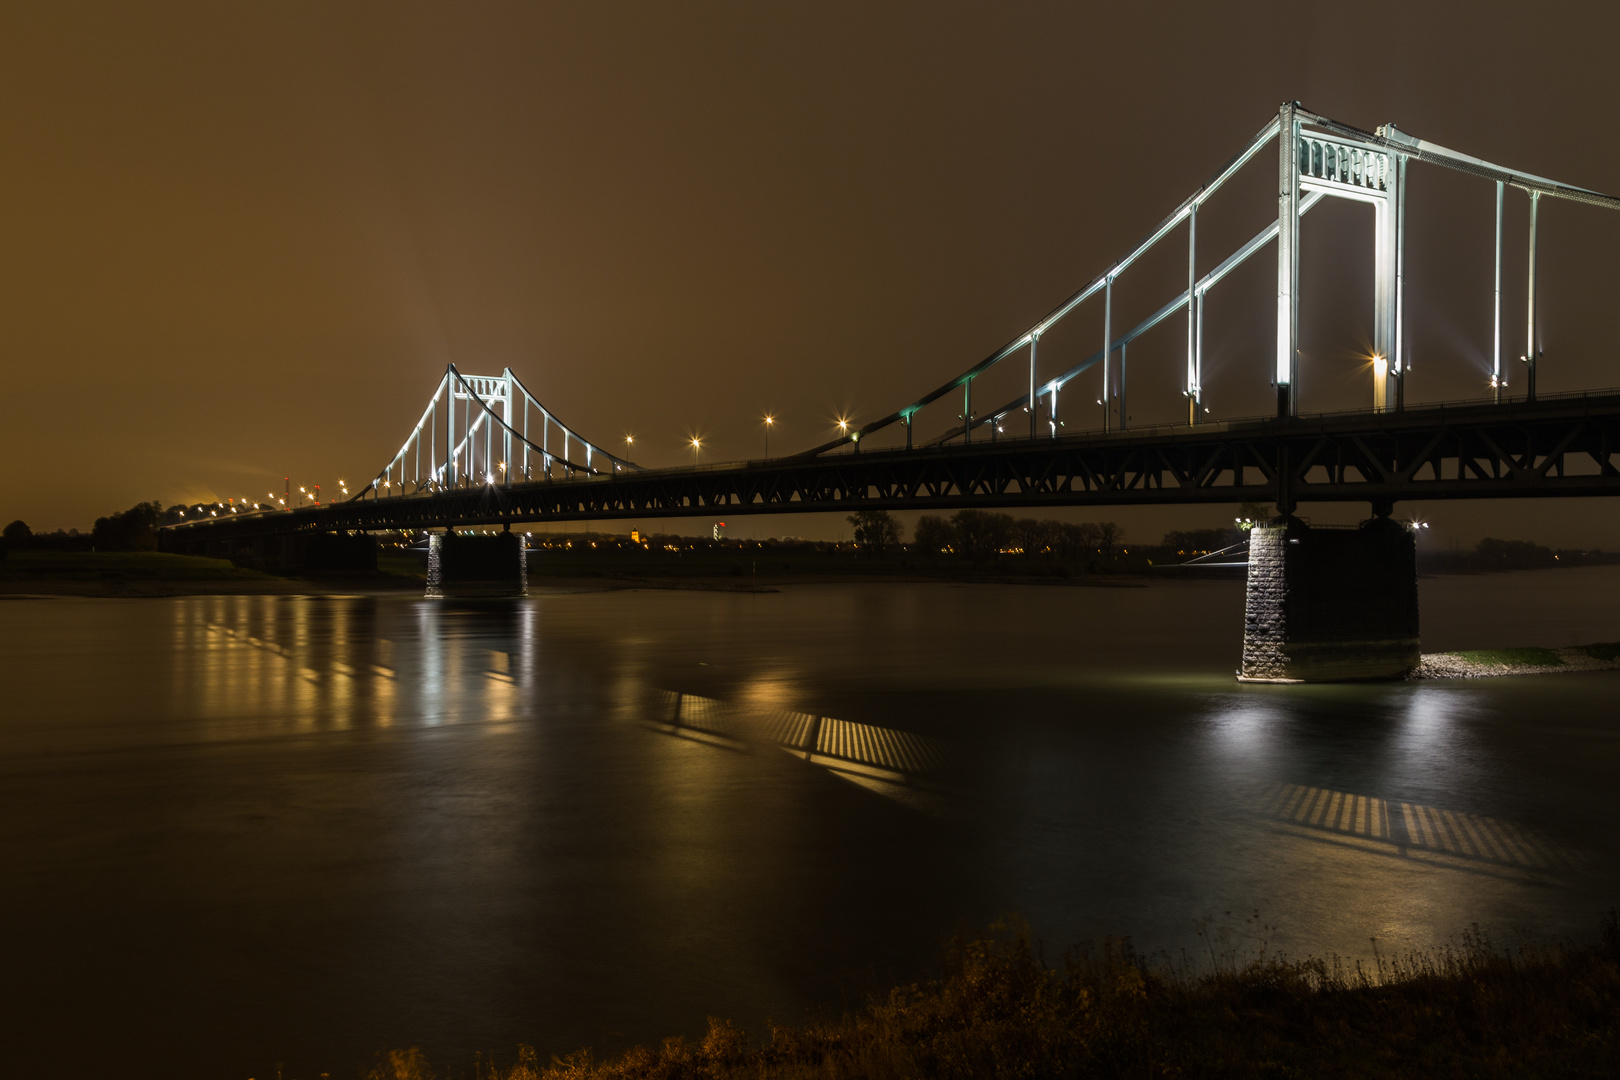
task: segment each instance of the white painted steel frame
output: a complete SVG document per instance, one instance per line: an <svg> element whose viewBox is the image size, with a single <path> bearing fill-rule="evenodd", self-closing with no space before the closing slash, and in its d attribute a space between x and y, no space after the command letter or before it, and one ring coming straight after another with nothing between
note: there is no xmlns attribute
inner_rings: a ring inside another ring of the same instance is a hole
<svg viewBox="0 0 1620 1080"><path fill-rule="evenodd" d="M381 494L407 494L405 461L414 448L413 491L435 491L478 484L479 435L482 439L483 474L485 486L498 482L510 487L516 474L530 482L529 451L537 452L542 462L544 479L552 479L554 463L560 462L570 476L575 470L596 474L595 457L606 457L613 470L641 471L643 467L597 448L557 420L507 367L501 376L464 376L451 363L438 383L423 414L394 457L353 499ZM446 455L441 462L437 452L438 407L441 397L446 401ZM542 442L537 447L528 437L528 412L531 407L540 413L543 426ZM549 433L554 426L563 434L563 452L560 457L549 452ZM584 451L584 465L569 460L569 441L577 442ZM513 467L512 446L514 438L524 452L521 472ZM429 445L429 468L424 478L420 465L424 433ZM503 460L494 462L493 439L496 428L500 428ZM514 426L516 402L522 396L521 428ZM457 404L464 410L458 439Z"/></svg>
<svg viewBox="0 0 1620 1080"><path fill-rule="evenodd" d="M1298 102L1287 102L1249 144L1132 250L1026 331L957 377L895 412L804 453L811 457L861 439L897 421L907 426L907 447L912 446L912 420L919 410L960 385L964 390L963 427L939 440L943 442L960 435L967 441L977 423L997 424L1004 414L1022 406L1030 411L1032 438L1037 430L1037 395L1050 392L1049 425L1054 438L1058 427L1057 394L1065 383L1101 359L1105 366L1103 403L1109 401L1108 358L1111 353L1185 303L1188 311L1188 374L1189 420L1198 420L1202 406L1201 366L1204 293L1220 276L1274 238L1278 238L1278 346L1273 378L1279 389L1279 407L1286 414L1295 410L1298 348L1298 220L1324 194L1363 198L1377 206L1375 346L1389 371L1382 386L1375 386L1375 407L1386 407L1392 382L1397 404L1402 403L1404 376L1411 366L1404 347L1404 259L1406 162L1412 158L1495 181L1498 186L1498 262L1493 382L1500 390L1500 215L1502 185L1518 186L1532 196L1532 239L1536 203L1540 194L1610 209L1620 209L1620 198L1503 167L1403 133L1390 123L1371 133L1303 109ZM1279 219L1221 265L1224 269L1196 283L1196 209L1274 137L1278 139ZM1111 285L1116 277L1185 219L1188 223L1189 289L1116 343L1111 334ZM1043 386L1037 385L1036 357L1040 335L1100 290L1106 294L1104 349ZM1025 345L1031 346L1029 392L1003 409L974 418L971 409L971 381ZM1355 182L1355 162L1346 160L1351 183L1324 176L1304 179L1297 153L1307 124L1314 140L1333 135L1335 146L1361 153L1361 182ZM1533 379L1536 356L1534 333L1534 246L1532 242L1531 335L1525 358ZM1368 158L1379 167L1377 187L1366 184Z"/></svg>
<svg viewBox="0 0 1620 1080"><path fill-rule="evenodd" d="M917 411L955 389L969 382L1008 356L1029 344L1085 301L1107 287L1108 283L1189 216L1194 207L1206 201L1256 154L1276 134L1277 124L1273 119L1251 139L1247 146L1155 228L1151 233L1101 275L1059 305L1029 329L960 375L899 410L829 442L805 452L809 457L861 439L896 422L908 422ZM1070 374L1046 388L1053 391L1051 421L1054 434L1058 425L1056 409L1056 389L1074 375ZM1013 406L1034 405L1030 399L1023 398Z"/></svg>

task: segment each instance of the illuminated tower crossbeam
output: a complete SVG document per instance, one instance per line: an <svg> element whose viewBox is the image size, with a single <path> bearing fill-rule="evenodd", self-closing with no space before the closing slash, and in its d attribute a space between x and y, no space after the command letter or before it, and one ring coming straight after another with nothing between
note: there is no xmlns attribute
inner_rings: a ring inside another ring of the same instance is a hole
<svg viewBox="0 0 1620 1080"><path fill-rule="evenodd" d="M1297 103L1289 102L1279 108L1279 176L1277 352L1275 376L1278 416L1293 416L1298 410L1299 227L1302 194L1311 193L1370 204L1374 210L1374 299L1372 377L1372 408L1383 412L1391 406L1393 385L1405 374L1398 322L1401 311L1401 257L1404 226L1400 197L1401 158L1368 141L1323 134L1309 127ZM1390 124L1381 133L1395 131Z"/></svg>
<svg viewBox="0 0 1620 1080"><path fill-rule="evenodd" d="M435 388L426 408L394 457L355 498L423 493L478 486L493 487L533 481L530 451L541 464L540 480L555 479L556 466L561 466L565 478L576 474L595 475L605 471L641 471L641 466L602 450L567 427L535 398L509 367L499 376L464 375L451 363ZM529 439L529 413L537 412L542 426L539 445ZM561 434L563 450L559 456L549 450L553 428ZM444 415L444 454L440 457L438 435L441 401ZM514 446L521 451L521 465L513 461ZM427 447L427 469L422 469L423 445ZM495 453L499 433L500 456ZM577 451L583 461L569 456Z"/></svg>

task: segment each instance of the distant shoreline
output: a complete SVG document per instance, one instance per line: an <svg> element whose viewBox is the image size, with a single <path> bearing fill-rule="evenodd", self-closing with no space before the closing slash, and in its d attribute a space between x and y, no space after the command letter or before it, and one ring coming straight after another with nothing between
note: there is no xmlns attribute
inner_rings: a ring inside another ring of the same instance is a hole
<svg viewBox="0 0 1620 1080"><path fill-rule="evenodd" d="M628 566L590 554L570 556L530 551L528 579L531 593L619 592L632 590L775 593L789 587L813 584L842 585L871 583L1035 586L1136 589L1167 581L1242 581L1241 572L1169 564L1070 566L1045 560L1022 566L1014 556L980 568L962 561L848 556L848 565L838 565L823 555L803 560L772 558L768 572L757 572L766 559L673 558L668 562ZM407 595L422 590L426 579L416 555L382 552L378 573L287 577L236 566L227 560L148 552L82 552L14 551L0 562L0 598L150 598L203 595ZM1597 646L1577 646L1570 649L1539 651L1534 659L1521 650L1499 650L1489 659L1478 653L1428 653L1412 678L1471 678L1620 667L1620 659L1598 658L1580 651ZM1451 570L1419 577L1496 574L1514 571Z"/></svg>
<svg viewBox="0 0 1620 1080"><path fill-rule="evenodd" d="M650 576L530 575L529 595L596 592L673 591L773 594L796 586L913 584L1041 586L1064 588L1134 589L1147 587L1147 580L1123 575L1063 580L1028 576L940 577L921 575L808 574L749 577ZM0 578L0 599L147 599L180 596L277 595L421 595L425 579L389 576L304 579L265 576L254 579L187 580L175 579L110 580L39 577Z"/></svg>

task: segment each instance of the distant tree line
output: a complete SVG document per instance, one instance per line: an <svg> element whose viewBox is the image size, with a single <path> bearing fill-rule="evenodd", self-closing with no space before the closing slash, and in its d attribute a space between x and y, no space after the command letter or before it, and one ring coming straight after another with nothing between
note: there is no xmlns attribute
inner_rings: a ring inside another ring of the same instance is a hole
<svg viewBox="0 0 1620 1080"><path fill-rule="evenodd" d="M1575 566L1620 564L1620 553L1605 552L1599 549L1553 549L1528 541L1486 538L1479 541L1473 550L1419 552L1419 570L1429 573L1481 573Z"/></svg>
<svg viewBox="0 0 1620 1080"><path fill-rule="evenodd" d="M157 528L163 516L163 509L157 501L138 503L129 509L97 519L92 530L92 543L96 550L109 551L138 551L157 550Z"/></svg>
<svg viewBox="0 0 1620 1080"><path fill-rule="evenodd" d="M6 550L89 551L140 551L155 550L157 546L157 529L160 524L180 519L175 513L181 507L173 507L166 513L159 502L139 502L133 507L97 519L90 533L81 533L78 529L60 530L50 533L36 533L22 520L13 520L0 531Z"/></svg>
<svg viewBox="0 0 1620 1080"><path fill-rule="evenodd" d="M896 518L889 512L880 510L860 510L845 518L854 529L854 540L860 550L868 554L882 554L901 545L902 527Z"/></svg>
<svg viewBox="0 0 1620 1080"><path fill-rule="evenodd" d="M1174 530L1166 533L1161 544L1167 555L1191 558L1212 553L1240 543L1246 538L1246 532L1235 527L1185 530Z"/></svg>
<svg viewBox="0 0 1620 1080"><path fill-rule="evenodd" d="M47 533L34 533L23 520L13 520L0 531L0 558L8 551L34 550L69 551L89 550L91 546L90 536L75 529L63 530Z"/></svg>
<svg viewBox="0 0 1620 1080"><path fill-rule="evenodd" d="M981 564L1006 556L1068 560L1113 557L1124 538L1124 530L1114 522L1075 523L1027 518L969 508L958 511L948 519L926 514L918 520L909 550L930 560L954 557ZM903 536L902 528L889 512L867 510L850 515L848 521L854 526L856 543L864 550L876 553L900 547Z"/></svg>
<svg viewBox="0 0 1620 1080"><path fill-rule="evenodd" d="M945 518L926 514L917 521L911 544L905 545L902 524L887 510L860 510L847 516L858 552L876 557L905 550L929 560L962 561L982 566L1007 558L1040 559L1063 563L1117 564L1123 552L1124 530L1114 522L1069 522L1021 517L969 508ZM157 549L157 530L163 525L273 507L223 503L164 506L153 500L97 519L89 534L73 529L37 534L22 520L13 520L0 531L0 559L8 550L95 551L148 551ZM1419 569L1428 573L1474 573L1620 563L1620 554L1593 549L1553 549L1528 541L1485 538L1471 550L1419 552ZM644 536L638 544L624 537L592 533L557 535L530 541L538 547L628 547L660 549L797 547L831 551L840 544L815 541L739 541L664 535ZM1244 505L1233 527L1167 531L1159 547L1141 549L1138 556L1177 562L1226 548L1245 540L1247 524L1260 519L1265 508Z"/></svg>

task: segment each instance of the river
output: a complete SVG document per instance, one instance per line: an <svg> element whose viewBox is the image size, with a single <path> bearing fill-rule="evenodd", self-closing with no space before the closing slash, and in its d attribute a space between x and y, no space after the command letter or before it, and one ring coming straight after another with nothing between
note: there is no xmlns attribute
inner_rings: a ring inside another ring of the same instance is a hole
<svg viewBox="0 0 1620 1080"><path fill-rule="evenodd" d="M1203 957L1271 951L1356 957L1445 943L1476 922L1504 941L1519 931L1589 937L1620 894L1620 672L1384 685L1248 686L1233 681L1241 637L1242 583L1190 580L1131 588L890 583L790 585L775 593L660 591L539 594L521 602L432 602L400 597L207 597L0 601L0 908L7 939L0 1019L8 1075L84 1070L169 1079L347 1075L381 1049L420 1045L436 1060L466 1067L476 1047L508 1055L520 1040L551 1054L701 1032L708 1014L748 1025L838 1011L866 992L935 971L945 937L1015 914L1050 947L1126 934L1145 952ZM1620 640L1620 567L1426 579L1421 586L1426 650Z"/></svg>

